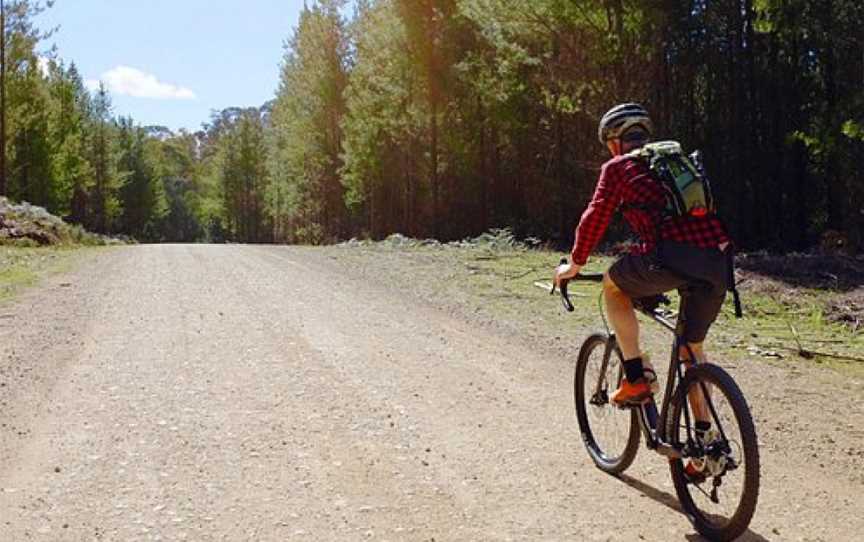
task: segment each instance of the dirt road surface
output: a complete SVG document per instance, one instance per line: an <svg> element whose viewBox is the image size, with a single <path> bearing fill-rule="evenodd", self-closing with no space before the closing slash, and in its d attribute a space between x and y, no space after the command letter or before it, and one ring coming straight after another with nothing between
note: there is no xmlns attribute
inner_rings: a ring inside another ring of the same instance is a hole
<svg viewBox="0 0 864 542"><path fill-rule="evenodd" d="M516 335L507 335L422 303L397 284L356 274L323 251L288 247L216 246L138 246L99 252L72 272L55 277L0 310L0 541L268 540L700 540L678 508L665 461L643 449L627 477L618 480L594 469L579 439L572 404L572 363ZM749 386L759 369L734 373L753 404L762 441L763 480L760 504L746 540L858 540L864 530L861 479L823 459L820 448L858 455L863 440L860 389L836 376L836 388L813 398L799 380ZM827 426L837 430L811 453L795 442L809 442ZM783 412L776 424L787 423L784 441L771 421L770 408Z"/></svg>

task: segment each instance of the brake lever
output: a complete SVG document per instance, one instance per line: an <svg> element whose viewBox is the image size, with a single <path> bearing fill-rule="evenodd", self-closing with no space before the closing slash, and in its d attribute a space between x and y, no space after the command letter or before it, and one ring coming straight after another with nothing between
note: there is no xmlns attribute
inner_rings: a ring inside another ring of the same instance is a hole
<svg viewBox="0 0 864 542"><path fill-rule="evenodd" d="M568 312L574 312L575 308L569 298L567 287L567 283L566 281L560 286L560 291L563 305ZM562 258L559 263L559 265L567 265L568 262L566 258ZM550 294L554 295L556 287L553 280L552 288Z"/></svg>
<svg viewBox="0 0 864 542"><path fill-rule="evenodd" d="M565 308L569 312L574 312L575 308L569 298L567 290L567 284L566 282L560 287L561 293L562 302Z"/></svg>

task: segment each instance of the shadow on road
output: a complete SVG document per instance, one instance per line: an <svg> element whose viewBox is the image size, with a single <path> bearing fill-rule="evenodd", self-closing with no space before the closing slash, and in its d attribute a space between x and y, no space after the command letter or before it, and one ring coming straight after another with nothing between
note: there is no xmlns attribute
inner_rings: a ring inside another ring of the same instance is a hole
<svg viewBox="0 0 864 542"><path fill-rule="evenodd" d="M667 492L663 491L625 474L620 474L617 479L655 501L666 506L676 512L684 514L679 502L675 496Z"/></svg>
<svg viewBox="0 0 864 542"><path fill-rule="evenodd" d="M678 513L685 514L679 502L675 496L665 491L661 490L625 474L615 477L625 484L638 491L644 495ZM748 529L742 536L737 539L740 542L767 542L768 539ZM707 542L707 539L698 534L694 533L685 535L685 539L691 542Z"/></svg>

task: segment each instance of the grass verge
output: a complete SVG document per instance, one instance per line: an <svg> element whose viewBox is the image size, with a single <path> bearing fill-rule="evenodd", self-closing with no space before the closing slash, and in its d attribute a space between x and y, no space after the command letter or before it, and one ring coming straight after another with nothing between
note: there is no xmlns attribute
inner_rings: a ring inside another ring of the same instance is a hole
<svg viewBox="0 0 864 542"><path fill-rule="evenodd" d="M34 285L46 277L56 273L68 270L75 259L85 250L95 249L70 246L53 246L34 248L28 248L5 246L0 246L0 303L8 302L17 293L23 289Z"/></svg>
<svg viewBox="0 0 864 542"><path fill-rule="evenodd" d="M382 277L397 269L411 269L411 275L422 278L418 286L431 301L441 300L459 305L470 313L548 341L582 341L571 336L574 329L603 330L598 284L572 283L570 290L576 312L566 315L557 299L552 299L536 286L536 282L550 283L553 268L562 254L555 252L523 249L452 246L427 246L391 247L384 245L342 248L340 258L346 258ZM836 322L831 313L835 299L843 298L847 292L785 284L776 277L761 276L750 269L741 290L745 315L744 319L735 319L730 294L709 336L711 351L732 358L760 358L773 363L792 358L806 358L812 362L858 373L864 372L864 329ZM604 272L612 262L611 258L598 257L591 260L584 273ZM662 348L667 338L651 324L644 326L646 335L651 335L654 349ZM678 301L673 293L673 309Z"/></svg>

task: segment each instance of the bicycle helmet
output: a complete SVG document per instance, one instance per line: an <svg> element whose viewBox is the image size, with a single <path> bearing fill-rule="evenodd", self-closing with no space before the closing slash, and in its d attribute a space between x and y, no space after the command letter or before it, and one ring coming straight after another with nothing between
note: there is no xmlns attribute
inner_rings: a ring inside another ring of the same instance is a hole
<svg viewBox="0 0 864 542"><path fill-rule="evenodd" d="M653 131L653 124L645 108L636 103L625 103L616 106L609 110L601 119L598 129L598 136L601 143L605 145L606 141L621 137L626 131L635 126L640 126L649 136Z"/></svg>

